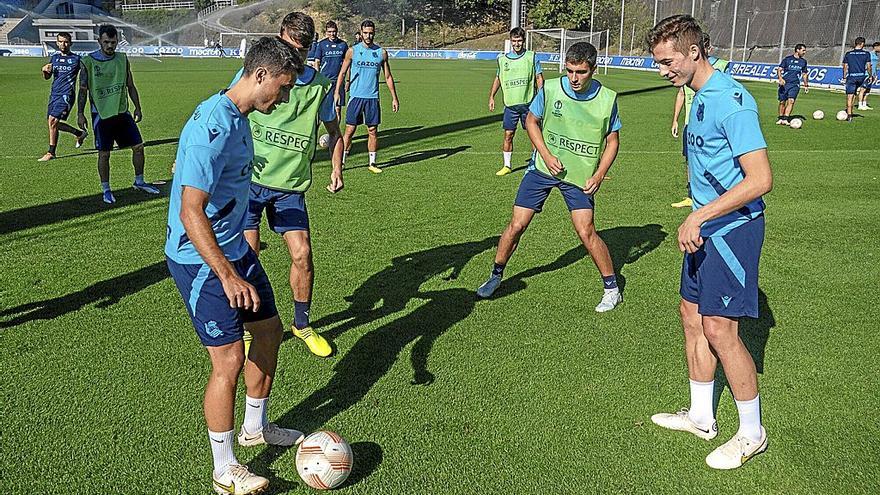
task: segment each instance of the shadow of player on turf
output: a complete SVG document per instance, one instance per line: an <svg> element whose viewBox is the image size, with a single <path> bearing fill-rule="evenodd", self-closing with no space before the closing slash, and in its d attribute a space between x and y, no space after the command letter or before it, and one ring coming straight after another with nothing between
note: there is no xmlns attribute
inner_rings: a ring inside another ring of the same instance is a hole
<svg viewBox="0 0 880 495"><path fill-rule="evenodd" d="M765 352L771 329L776 326L776 321L772 310L769 305L767 295L759 289L758 299L759 311L759 317L755 319L751 318L740 318L739 323L739 335L755 363L758 374L763 374L765 370ZM729 389L729 383L720 364L716 368L713 398L713 407L717 418L718 405L725 389Z"/></svg>
<svg viewBox="0 0 880 495"><path fill-rule="evenodd" d="M419 162L431 159L444 159L471 148L470 146L460 146L453 148L441 148L430 150L418 151L406 153L384 162L376 164L384 169L396 166ZM346 170L350 170L368 167L364 165L346 167Z"/></svg>
<svg viewBox="0 0 880 495"><path fill-rule="evenodd" d="M79 291L55 298L25 304L12 308L0 311L0 318L10 318L0 322L0 328L9 328L33 321L42 320L50 320L78 310L92 304L101 309L106 308L117 303L123 298L136 293L169 277L166 263L162 261L113 278L97 282Z"/></svg>

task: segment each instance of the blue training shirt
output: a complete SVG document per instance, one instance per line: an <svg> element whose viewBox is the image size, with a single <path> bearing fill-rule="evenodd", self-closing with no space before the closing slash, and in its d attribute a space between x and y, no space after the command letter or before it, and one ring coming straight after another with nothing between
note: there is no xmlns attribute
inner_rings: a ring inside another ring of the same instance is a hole
<svg viewBox="0 0 880 495"><path fill-rule="evenodd" d="M338 78L345 55L348 49L348 44L340 38L333 42L326 38L317 43L314 58L320 61L319 71L325 76L335 83Z"/></svg>
<svg viewBox="0 0 880 495"><path fill-rule="evenodd" d="M780 63L778 67L780 68L782 78L787 85L797 85L799 86L802 79L802 75L808 72L807 61L803 58L796 57L793 55L788 55Z"/></svg>
<svg viewBox="0 0 880 495"><path fill-rule="evenodd" d="M189 238L180 219L182 190L185 185L207 192L210 196L205 212L211 224L218 243L224 254L231 262L241 259L249 249L243 234L247 209L254 151L249 123L232 101L222 92L211 97L200 104L183 128L179 141L168 215L165 254L174 261L181 264L200 264L204 262Z"/></svg>
<svg viewBox="0 0 880 495"><path fill-rule="evenodd" d="M375 99L379 98L379 75L383 62L383 49L375 44L366 47L363 42L353 46L353 53L351 67L350 85L349 90L350 94L350 98L356 98Z"/></svg>
<svg viewBox="0 0 880 495"><path fill-rule="evenodd" d="M594 98L602 86L600 82L596 80L591 80L589 88L584 92L578 93L573 90L567 77L563 77L561 85L565 94L574 99L584 101ZM545 110L545 100L543 87L535 93L536 94L529 107L529 112L542 120ZM618 111L617 101L615 100L610 121L610 132L615 132L620 130L622 126Z"/></svg>
<svg viewBox="0 0 880 495"><path fill-rule="evenodd" d="M871 59L872 69L875 75L876 76L880 76L880 56L875 52L871 52Z"/></svg>
<svg viewBox="0 0 880 495"><path fill-rule="evenodd" d="M73 97L76 89L76 83L80 68L80 56L74 53L64 54L59 52L54 54L50 57L50 61L54 78L51 88L51 96L56 97L66 96Z"/></svg>
<svg viewBox="0 0 880 495"><path fill-rule="evenodd" d="M843 59L843 63L847 64L847 79L867 77L867 66L871 58L870 53L863 49L853 49L846 53Z"/></svg>
<svg viewBox="0 0 880 495"><path fill-rule="evenodd" d="M716 70L702 88L696 92L691 108L687 130L688 169L694 210L699 209L717 198L743 180L745 176L739 162L739 157L747 153L767 147L759 123L759 115L755 100L741 84L728 75ZM757 198L740 209L705 223L700 231L702 236L721 236L733 229L763 214L765 206L762 198Z"/></svg>
<svg viewBox="0 0 880 495"><path fill-rule="evenodd" d="M319 117L322 122L329 122L336 118L333 88L332 85L330 90L322 102L319 112ZM300 86L308 84L313 80L314 76L317 71L311 66L305 66L303 73L298 76L295 85ZM229 89L242 78L244 69L242 67L236 74L228 86Z"/></svg>

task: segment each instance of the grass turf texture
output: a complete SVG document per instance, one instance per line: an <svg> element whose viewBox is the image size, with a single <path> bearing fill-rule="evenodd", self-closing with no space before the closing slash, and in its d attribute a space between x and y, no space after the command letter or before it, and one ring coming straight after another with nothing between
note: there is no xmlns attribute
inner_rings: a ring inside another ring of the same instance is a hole
<svg viewBox="0 0 880 495"><path fill-rule="evenodd" d="M626 284L624 304L608 315L592 311L602 292L599 276L577 239L560 196L554 193L523 239L496 297L476 302L473 292L490 272L496 240L508 220L529 147L524 131L517 134L514 175L498 178L501 110L490 115L485 104L495 65L477 62L393 61L402 110L392 115L385 87L379 159L387 170L379 177L367 172L364 130L359 133L345 174L346 190L333 196L322 187L330 174L325 151L315 168L316 184L308 194L317 271L312 320L339 348L332 359L317 359L297 340L284 341L270 412L270 420L308 431L323 428L337 431L353 444L356 469L340 493L401 494L538 493L875 493L880 490L876 409L878 370L878 149L879 114L846 123L808 120L799 132L776 125L775 84L747 83L759 103L775 176L775 190L768 196L767 233L761 267L762 319L744 324L744 336L758 362L764 422L770 436L770 450L735 472L714 472L703 458L735 432L738 418L728 389L721 396L718 439L708 442L653 426L648 416L689 404L677 305L680 261L675 234L687 211L668 207L685 192L680 142L668 132L675 91L653 73L612 71L597 78L621 93L621 153L597 197L597 225ZM49 85L39 80L40 59L0 61L0 177L0 354L3 368L0 469L5 493L108 493L208 493L211 463L200 403L209 366L166 269L163 254L168 186L159 199L131 189L130 151L114 152L112 181L119 204L106 208L100 201L91 137L83 150L74 150L72 136L62 135L58 161L36 163L45 150L45 107ZM131 60L143 104L148 180L167 179L180 130L197 103L224 85L235 71L235 60ZM240 460L271 479L273 493L310 493L295 473L293 450L236 448ZM263 262L273 282L284 321L292 317L287 254L278 236L264 230ZM844 96L815 90L799 99L795 111L807 115L820 108L833 118Z"/></svg>

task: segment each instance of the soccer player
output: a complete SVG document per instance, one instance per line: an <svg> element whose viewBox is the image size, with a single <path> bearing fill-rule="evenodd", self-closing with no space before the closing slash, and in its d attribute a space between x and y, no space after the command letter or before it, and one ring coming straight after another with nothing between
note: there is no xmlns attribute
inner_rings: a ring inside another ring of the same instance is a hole
<svg viewBox="0 0 880 495"><path fill-rule="evenodd" d="M378 146L378 137L377 132L381 119L379 99L379 72L384 72L385 80L392 97L392 112L399 111L399 102L391 70L387 51L374 43L375 25L372 20L365 20L361 23L360 32L362 41L346 51L335 87L335 101L341 102L346 76L351 69L348 108L346 114L346 128L343 136L345 148L343 159L344 163L350 149L352 140L358 126L362 124L367 126L368 134L369 170L373 173L379 174L383 170L375 165Z"/></svg>
<svg viewBox="0 0 880 495"><path fill-rule="evenodd" d="M318 42L315 48L314 57L314 67L318 70L333 83L333 87L335 88L345 54L348 50L348 45L345 41L338 38L338 26L334 21L330 20L325 25L325 38ZM341 116L341 111L345 98L345 85L340 90L340 96L336 106L336 111L337 121Z"/></svg>
<svg viewBox="0 0 880 495"><path fill-rule="evenodd" d="M491 87L488 104L489 110L493 112L495 108L495 97L500 87L504 104L503 120L504 138L502 146L503 160L503 166L495 173L499 176L503 176L512 172L511 163L514 139L518 123L525 129L529 106L537 91L543 87L544 81L541 65L536 60L535 52L524 50L525 32L520 26L510 30L509 37L512 51L499 56L496 74Z"/></svg>
<svg viewBox="0 0 880 495"><path fill-rule="evenodd" d="M60 32L55 39L59 52L54 54L50 58L50 62L42 67L43 78L47 80L55 76L51 88L47 114L48 118L49 140L48 152L37 160L42 162L55 159L59 130L73 134L77 137L75 147L80 149L87 135L86 131L77 129L64 122L69 115L74 105L77 78L80 68L80 56L71 52L72 36L67 32Z"/></svg>
<svg viewBox="0 0 880 495"><path fill-rule="evenodd" d="M311 352L320 357L330 356L332 349L326 340L311 328L309 319L314 277L309 221L305 198L305 194L312 182L312 162L316 152L318 123L322 121L330 136L331 157L333 166L328 190L335 193L343 188L342 165L343 144L341 140L330 80L309 65L297 78L287 103L281 105L270 115L252 114L249 119L253 131L255 162L250 189L248 214L245 226L245 238L255 253L259 254L261 219L265 210L270 228L283 237L292 261L289 278L294 301L295 313L291 328L293 334L304 341ZM291 12L282 20L280 38L295 48L303 59L312 43L315 30L312 18L301 12ZM251 336L245 334L246 351Z"/></svg>
<svg viewBox="0 0 880 495"><path fill-rule="evenodd" d="M738 322L741 317L758 317L758 263L764 236L764 203L761 197L772 189L772 175L755 100L742 85L723 72L713 69L701 42L702 32L695 19L688 15L675 15L662 20L648 33L649 46L661 75L675 86L687 86L696 92L687 129L688 165L694 205L691 213L678 229L679 248L683 253L679 309L683 326L690 387L690 408L671 414L654 414L651 421L665 428L689 432L706 440L714 438L718 432L713 410L714 375L719 360L729 382L739 415L739 428L733 437L708 455L706 462L713 469L734 469L767 448L767 434L762 425L755 363L738 335Z"/></svg>
<svg viewBox="0 0 880 495"><path fill-rule="evenodd" d="M843 62L843 73L845 81L847 120L850 123L853 119L853 102L857 95L859 99L859 104L858 109L863 110L861 103L862 96L865 91L864 85L866 80L872 72L871 57L870 53L864 49L865 42L865 38L861 37L857 37L854 41L854 49L849 51L844 55Z"/></svg>
<svg viewBox="0 0 880 495"><path fill-rule="evenodd" d="M103 192L102 199L107 204L115 203L115 198L110 188L110 157L114 142L121 148L131 148L135 178L133 187L149 194L159 194L159 190L144 181L144 143L136 123L142 120L142 112L138 92L133 79L128 59L124 53L117 53L118 33L114 25L104 24L99 27L99 49L82 58L83 73L80 79L80 91L78 103L78 127L84 131L88 126L85 115L86 95L91 102L92 124L95 137L95 146L98 151L98 172ZM130 97L134 107L133 117L128 111Z"/></svg>
<svg viewBox="0 0 880 495"><path fill-rule="evenodd" d="M868 105L867 99L872 85L880 81L880 41L875 41L872 46L873 50L870 54L870 62L873 73L871 77L867 78L863 84L864 91L862 93L860 102L858 108L861 110L873 110L873 108Z"/></svg>
<svg viewBox="0 0 880 495"><path fill-rule="evenodd" d="M243 423L237 439L241 446L274 445L288 447L302 440L301 432L280 427L267 421L267 406L275 372L283 328L277 312L271 285L255 253L249 247L243 235L248 207L248 195L254 158L253 142L247 116L255 111L268 114L285 102L303 65L295 51L278 38L261 38L252 45L244 61L244 75L232 88L214 95L200 104L187 122L180 136L168 216L165 250L167 264L200 340L208 353L212 368L205 390L204 411L213 458L212 488L218 494L253 494L268 488L268 480L254 474L238 462L233 451L235 398L238 379L244 367L246 398ZM245 327L253 334L253 343L247 356L243 350L242 337Z"/></svg>
<svg viewBox="0 0 880 495"><path fill-rule="evenodd" d="M694 98L695 92L686 86L682 86L679 90L676 95L672 125L671 131L674 138L679 138L679 118L682 108L684 108L684 132L681 133L682 137L682 152L686 162L687 158L687 150L686 133L689 117L691 104ZM723 72L727 72L729 68L729 61L709 55L709 62L714 68ZM670 204L673 208L688 208L692 207L690 188L689 183L687 188L688 194L685 198L678 202ZM704 33L703 41L707 54L711 54L713 48L708 34Z"/></svg>
<svg viewBox="0 0 880 495"><path fill-rule="evenodd" d="M805 58L806 48L805 44L796 44L794 54L785 57L780 63L777 69L777 82L779 86L778 92L779 108L779 117L776 124L781 125L789 125L790 116L796 99L800 90L800 85L802 80L805 91L808 91L808 71L807 62Z"/></svg>
<svg viewBox="0 0 880 495"><path fill-rule="evenodd" d="M597 52L594 46L585 42L574 43L567 51L565 63L567 76L549 82L536 95L529 107L526 129L535 149L534 164L524 175L514 202L512 219L500 238L492 272L487 281L477 289L477 295L482 298L489 298L500 285L505 267L518 245L519 241L535 214L541 212L544 202L554 188L559 189L569 210L576 231L602 276L605 293L595 309L598 313L609 311L622 301L608 248L596 231L594 223L594 197L618 153L620 122L617 110L616 93L592 78L596 70Z"/></svg>

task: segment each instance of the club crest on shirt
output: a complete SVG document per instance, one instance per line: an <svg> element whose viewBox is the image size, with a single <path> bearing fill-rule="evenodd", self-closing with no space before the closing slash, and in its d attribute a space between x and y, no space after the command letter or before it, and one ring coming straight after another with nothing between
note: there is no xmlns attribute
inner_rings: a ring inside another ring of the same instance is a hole
<svg viewBox="0 0 880 495"><path fill-rule="evenodd" d="M697 118L698 121L702 122L704 117L705 106L706 105L702 102L698 105L696 114Z"/></svg>
<svg viewBox="0 0 880 495"><path fill-rule="evenodd" d="M742 106L742 99L743 101L742 94L739 92L735 92L733 95L733 99L741 106Z"/></svg>

